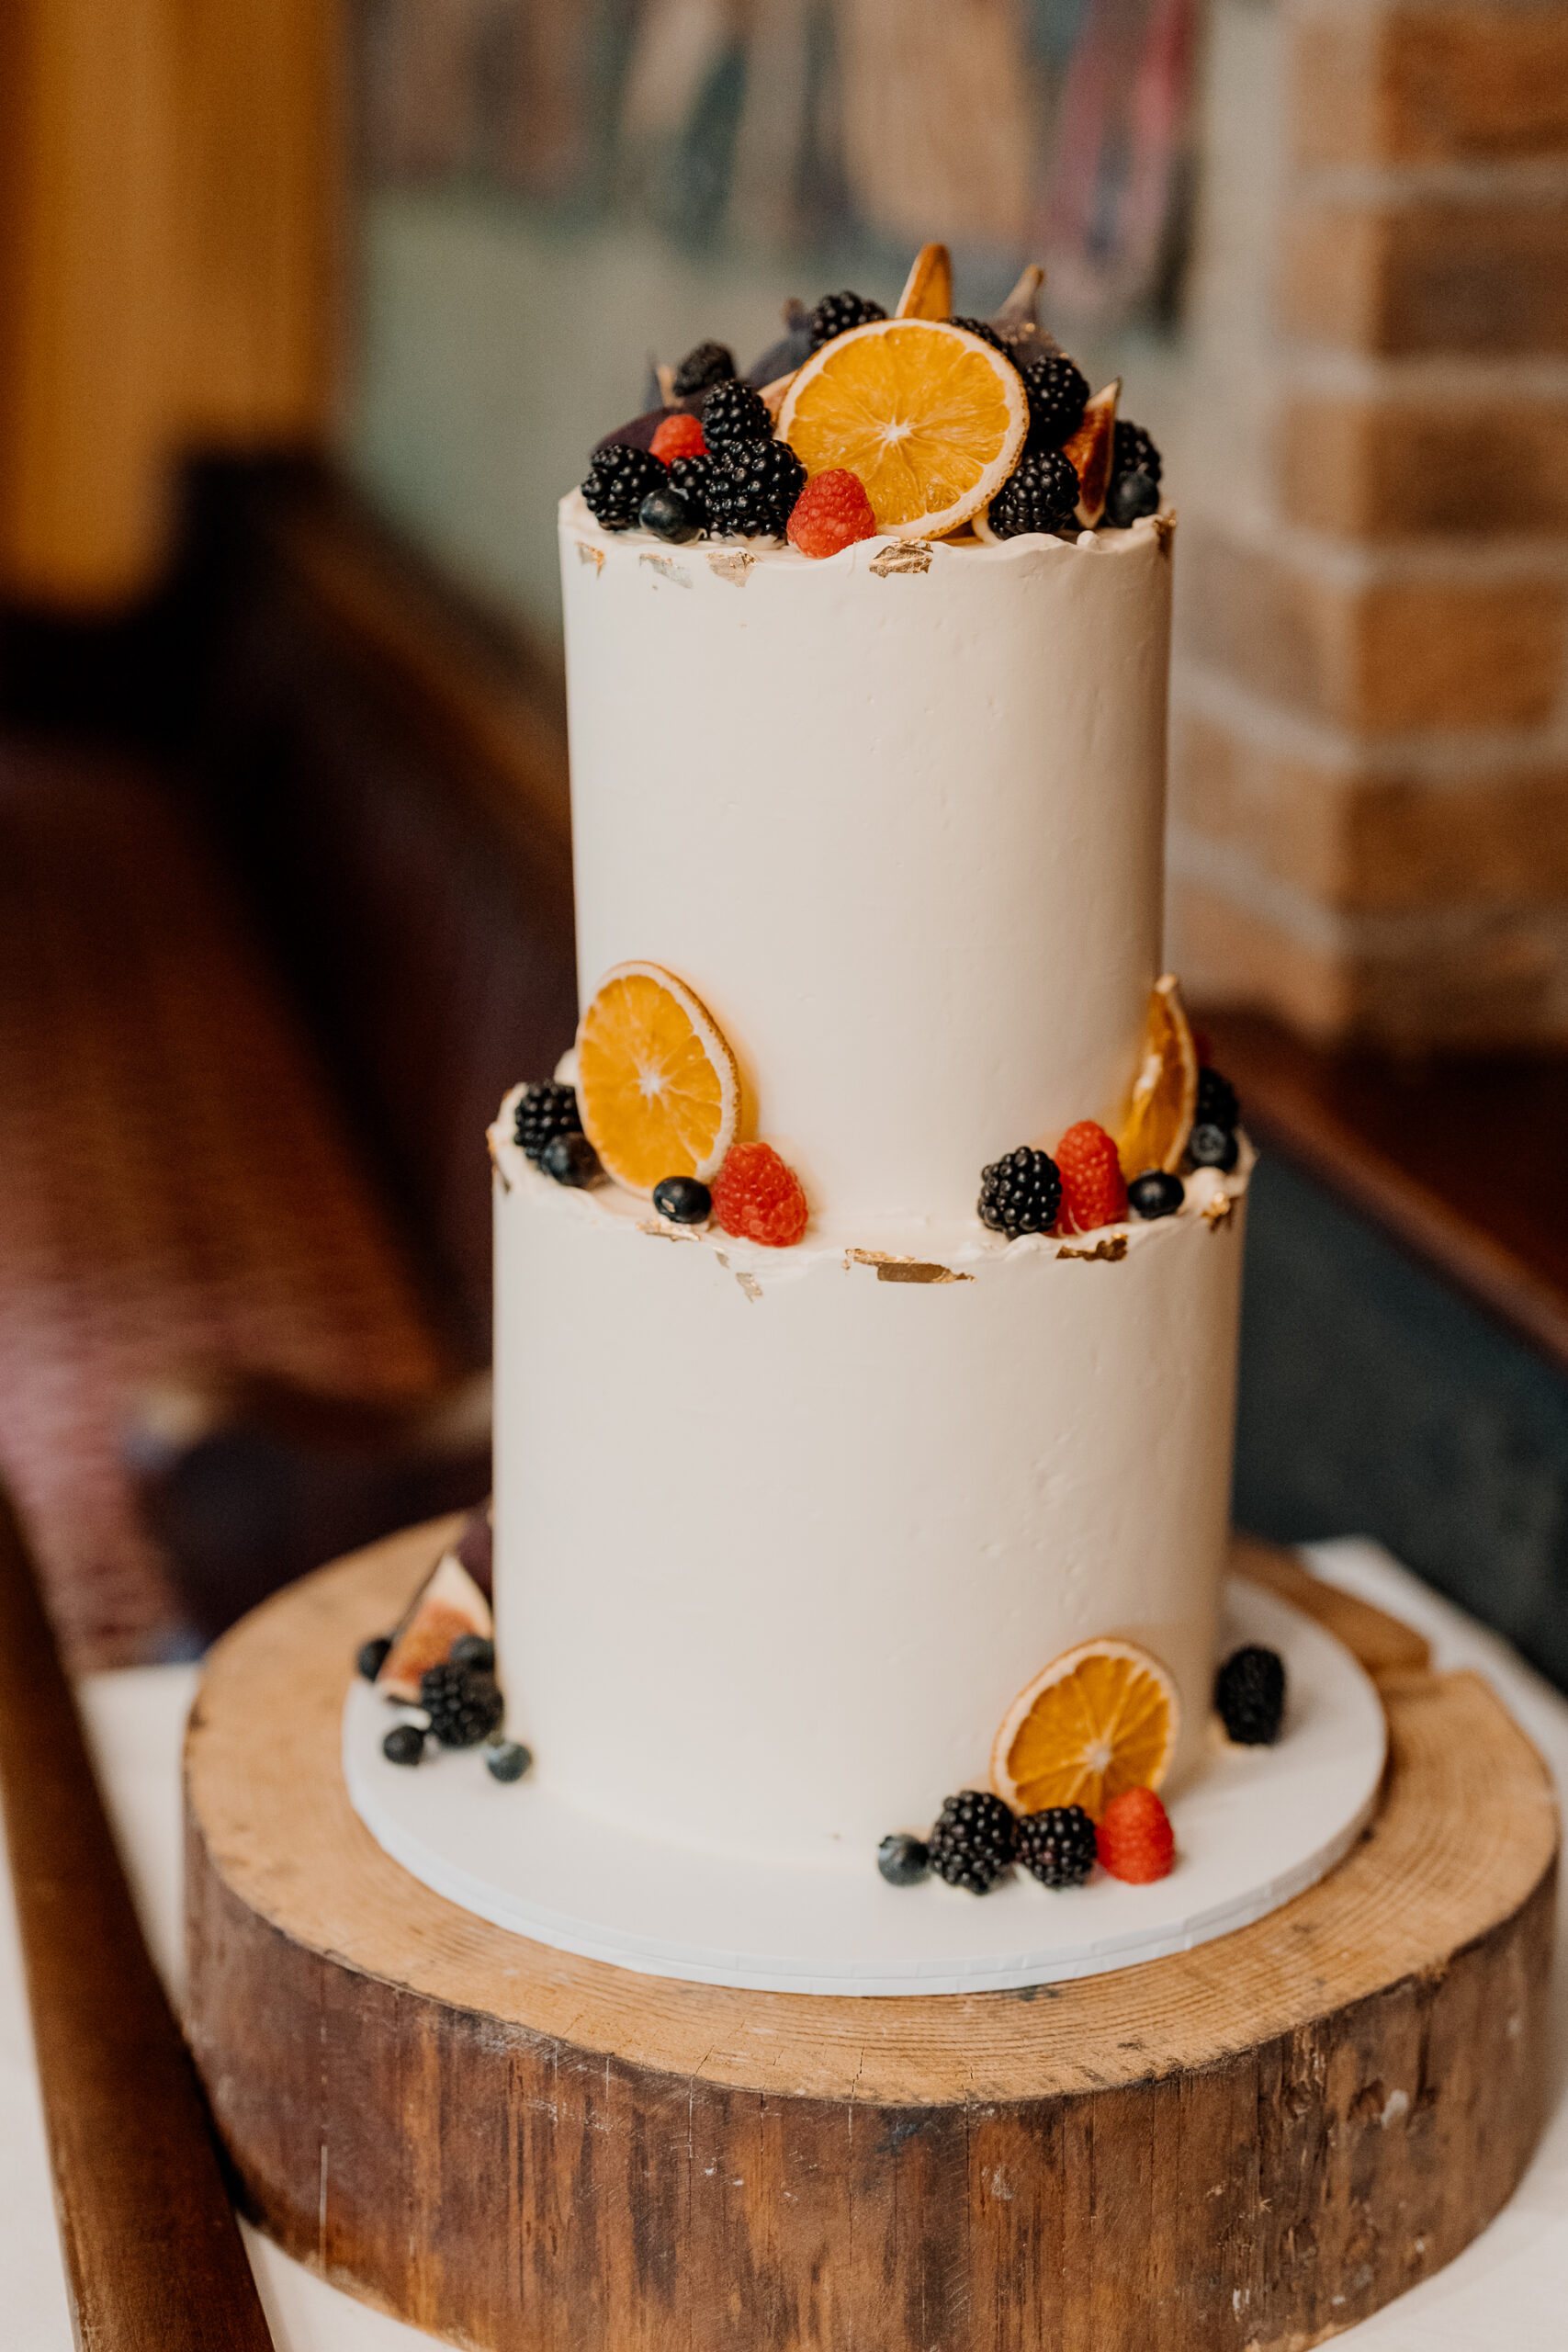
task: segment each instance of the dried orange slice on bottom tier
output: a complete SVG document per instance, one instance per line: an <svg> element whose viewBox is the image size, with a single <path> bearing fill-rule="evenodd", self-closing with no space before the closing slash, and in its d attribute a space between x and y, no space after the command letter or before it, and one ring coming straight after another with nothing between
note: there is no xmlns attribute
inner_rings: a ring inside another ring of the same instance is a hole
<svg viewBox="0 0 1568 2352"><path fill-rule="evenodd" d="M1108 1638L1083 1644L1056 1658L1019 1695L998 1734L991 1758L992 1785L1004 1801L1024 1814L1059 1805L1078 1804L1096 1821L1111 1799L1132 1787L1157 1788L1169 1767L1180 1715L1175 1682L1158 1660L1132 1643Z"/></svg>
<svg viewBox="0 0 1568 2352"><path fill-rule="evenodd" d="M1117 1140L1121 1170L1127 1180L1153 1169L1173 1173L1179 1166L1192 1125L1197 1097L1199 1058L1175 978L1167 974L1157 981L1149 1000L1144 1058Z"/></svg>
<svg viewBox="0 0 1568 2352"><path fill-rule="evenodd" d="M666 1177L679 1175L705 1180L716 1171L738 1131L740 1091L735 1058L717 1026L698 998L675 976L650 962L616 966L602 981L578 1025L576 1089L583 1129L608 1173L627 1189L646 1196Z"/></svg>
<svg viewBox="0 0 1568 2352"><path fill-rule="evenodd" d="M824 345L795 374L780 413L780 431L812 475L842 467L863 483L880 530L917 537L937 537L960 527L1002 487L1018 460L1028 427L1027 399L1021 379L1010 362L982 339L946 322L908 317L867 322Z"/></svg>

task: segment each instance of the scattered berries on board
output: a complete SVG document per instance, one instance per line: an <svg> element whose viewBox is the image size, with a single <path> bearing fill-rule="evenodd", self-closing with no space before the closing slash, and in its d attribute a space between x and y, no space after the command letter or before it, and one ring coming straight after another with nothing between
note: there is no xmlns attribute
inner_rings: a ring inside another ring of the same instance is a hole
<svg viewBox="0 0 1568 2352"><path fill-rule="evenodd" d="M807 479L800 459L786 443L770 438L725 442L713 453L708 490L710 526L721 535L739 537L782 537Z"/></svg>
<svg viewBox="0 0 1568 2352"><path fill-rule="evenodd" d="M493 1679L448 1661L429 1668L420 1678L420 1702L429 1716L429 1729L443 1746L456 1747L477 1745L499 1726L503 1710L502 1697Z"/></svg>
<svg viewBox="0 0 1568 2352"><path fill-rule="evenodd" d="M946 1883L976 1894L985 1894L1012 1863L1016 1849L1016 1821L1010 1807L990 1792L965 1790L946 1799L927 1844L931 1867Z"/></svg>
<svg viewBox="0 0 1568 2352"><path fill-rule="evenodd" d="M733 380L718 384L705 399L702 415L702 429L709 454L716 454L725 445L767 441L773 436L773 419L760 394L747 384Z"/></svg>
<svg viewBox="0 0 1568 2352"><path fill-rule="evenodd" d="M931 1873L931 1857L926 1842L908 1834L893 1834L882 1838L877 1850L877 1867L885 1881L893 1886L903 1887L920 1883Z"/></svg>
<svg viewBox="0 0 1568 2352"><path fill-rule="evenodd" d="M1064 531L1074 526L1079 488L1077 475L1068 458L1058 449L1027 450L1010 477L990 503L987 518L993 536L1002 540L1032 532L1049 533Z"/></svg>
<svg viewBox="0 0 1568 2352"><path fill-rule="evenodd" d="M587 1137L580 1134L562 1134L552 1137L544 1148L539 1163L543 1171L562 1185L581 1189L590 1186L602 1172L598 1157Z"/></svg>
<svg viewBox="0 0 1568 2352"><path fill-rule="evenodd" d="M649 452L668 467L674 459L704 454L706 448L702 424L696 416L682 412L666 417L654 432Z"/></svg>
<svg viewBox="0 0 1568 2352"><path fill-rule="evenodd" d="M733 356L728 348L714 341L708 340L701 343L687 354L675 369L671 389L676 398L688 398L707 390L719 383L734 378L736 372Z"/></svg>
<svg viewBox="0 0 1568 2352"><path fill-rule="evenodd" d="M852 543L876 534L877 525L872 503L858 476L842 467L819 473L807 483L788 518L787 537L800 553L816 560L835 555Z"/></svg>
<svg viewBox="0 0 1568 2352"><path fill-rule="evenodd" d="M1194 1118L1196 1124L1213 1125L1232 1131L1239 1125L1240 1108L1235 1090L1217 1069L1205 1065L1200 1066Z"/></svg>
<svg viewBox="0 0 1568 2352"><path fill-rule="evenodd" d="M1194 1167L1208 1167L1227 1173L1235 1167L1240 1153L1236 1136L1229 1129L1209 1123L1194 1124L1188 1139L1187 1155Z"/></svg>
<svg viewBox="0 0 1568 2352"><path fill-rule="evenodd" d="M522 1744L507 1740L488 1742L485 1751L485 1760L488 1770L496 1781L505 1783L516 1782L527 1772L533 1760L531 1751Z"/></svg>
<svg viewBox="0 0 1568 2352"><path fill-rule="evenodd" d="M1142 1220L1152 1221L1176 1214L1182 1208L1185 1198L1185 1188L1180 1177L1159 1170L1148 1170L1137 1176L1128 1185L1127 1195L1130 1207Z"/></svg>
<svg viewBox="0 0 1568 2352"><path fill-rule="evenodd" d="M537 1163L553 1136L581 1133L581 1125L575 1091L571 1086L553 1080L526 1085L517 1102L514 1117L514 1140L529 1159Z"/></svg>
<svg viewBox="0 0 1568 2352"><path fill-rule="evenodd" d="M399 1724L387 1733L382 1743L382 1752L388 1761L399 1766L416 1766L423 1760L426 1735L415 1724L405 1722Z"/></svg>
<svg viewBox="0 0 1568 2352"><path fill-rule="evenodd" d="M983 1169L977 1213L983 1224L1013 1238L1028 1233L1046 1234L1054 1230L1062 1197L1062 1179L1055 1162L1043 1150L1023 1145Z"/></svg>
<svg viewBox="0 0 1568 2352"><path fill-rule="evenodd" d="M859 325L887 318L887 311L879 303L846 289L822 298L811 312L809 322L812 350Z"/></svg>
<svg viewBox="0 0 1568 2352"><path fill-rule="evenodd" d="M392 1646L390 1636L380 1636L367 1641L360 1648L356 1657L356 1670L362 1678L370 1682L375 1681Z"/></svg>
<svg viewBox="0 0 1568 2352"><path fill-rule="evenodd" d="M1087 1881L1097 1859L1096 1828L1087 1811L1073 1804L1023 1815L1016 1824L1017 1860L1041 1884L1053 1888L1077 1887Z"/></svg>
<svg viewBox="0 0 1568 2352"><path fill-rule="evenodd" d="M976 336L1005 356L1011 356L1010 348L1003 336L987 321L972 317L953 315L951 322L953 326Z"/></svg>
<svg viewBox="0 0 1568 2352"><path fill-rule="evenodd" d="M666 469L650 452L617 443L598 450L581 487L583 499L591 513L604 529L614 532L628 530L636 524L644 497L667 481Z"/></svg>
<svg viewBox="0 0 1568 2352"><path fill-rule="evenodd" d="M1127 1883L1149 1883L1169 1874L1175 1857L1174 1833L1159 1795L1145 1786L1123 1791L1108 1804L1096 1829L1098 1859L1110 1874Z"/></svg>
<svg viewBox="0 0 1568 2352"><path fill-rule="evenodd" d="M729 1148L712 1185L712 1212L723 1231L770 1247L791 1247L801 1240L808 1221L808 1205L799 1179L770 1145L756 1141L737 1143Z"/></svg>
<svg viewBox="0 0 1568 2352"><path fill-rule="evenodd" d="M1216 1679L1215 1704L1229 1740L1243 1746L1271 1745L1278 1739L1283 1715L1286 1687L1285 1667L1278 1653L1263 1645L1247 1645L1235 1651L1221 1667Z"/></svg>
<svg viewBox="0 0 1568 2352"><path fill-rule="evenodd" d="M1021 370L1029 400L1030 427L1028 446L1032 450L1059 449L1081 424L1089 396L1089 382L1074 363L1064 355L1049 355L1031 361Z"/></svg>
<svg viewBox="0 0 1568 2352"><path fill-rule="evenodd" d="M1113 474L1118 475L1136 470L1145 474L1157 487L1162 476L1162 458L1158 449L1146 431L1128 419L1119 418L1114 427L1112 464Z"/></svg>
<svg viewBox="0 0 1568 2352"><path fill-rule="evenodd" d="M493 1641L485 1635L470 1633L459 1635L453 1644L449 1655L450 1662L465 1668L489 1674L494 1674L495 1652Z"/></svg>
<svg viewBox="0 0 1568 2352"><path fill-rule="evenodd" d="M1160 503L1159 490L1146 474L1135 469L1113 477L1107 493L1104 518L1112 527L1126 529L1140 519L1156 513Z"/></svg>
<svg viewBox="0 0 1568 2352"><path fill-rule="evenodd" d="M706 454L673 458L669 469L671 490L684 502L694 519L705 527L709 522L709 491L712 474L712 461Z"/></svg>
<svg viewBox="0 0 1568 2352"><path fill-rule="evenodd" d="M1055 1156L1062 1182L1057 1224L1060 1231L1082 1233L1122 1221L1127 1214L1128 1195L1114 1139L1094 1121L1080 1121L1066 1131L1057 1145Z"/></svg>
<svg viewBox="0 0 1568 2352"><path fill-rule="evenodd" d="M660 1181L652 1190L652 1203L657 1213L672 1223L686 1225L705 1223L712 1214L712 1193L708 1186L695 1178L674 1176Z"/></svg>
<svg viewBox="0 0 1568 2352"><path fill-rule="evenodd" d="M697 538L705 527L705 517L694 510L671 484L666 482L649 492L639 508L638 520L642 528L669 543L681 544Z"/></svg>

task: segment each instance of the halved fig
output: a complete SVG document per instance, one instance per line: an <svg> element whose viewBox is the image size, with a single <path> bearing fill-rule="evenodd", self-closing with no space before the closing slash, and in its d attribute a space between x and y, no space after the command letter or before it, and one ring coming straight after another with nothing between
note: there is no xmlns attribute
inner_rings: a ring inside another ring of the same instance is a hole
<svg viewBox="0 0 1568 2352"><path fill-rule="evenodd" d="M418 1703L421 1676L427 1668L448 1658L453 1643L462 1634L474 1634L490 1640L494 1633L491 1606L453 1550L444 1554L415 1596L393 1636L392 1645L376 1679L376 1688L385 1698Z"/></svg>
<svg viewBox="0 0 1568 2352"><path fill-rule="evenodd" d="M1079 525L1093 529L1102 518L1111 477L1117 403L1122 381L1118 378L1087 402L1081 424L1065 445L1064 452L1079 477L1080 496L1076 511Z"/></svg>

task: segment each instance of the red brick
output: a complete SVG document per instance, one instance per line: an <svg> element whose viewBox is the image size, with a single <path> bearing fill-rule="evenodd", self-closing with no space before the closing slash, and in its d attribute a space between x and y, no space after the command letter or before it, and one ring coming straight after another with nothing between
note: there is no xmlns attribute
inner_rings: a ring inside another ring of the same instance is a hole
<svg viewBox="0 0 1568 2352"><path fill-rule="evenodd" d="M1280 444L1281 506L1291 519L1336 535L1378 539L1428 535L1482 537L1500 531L1527 535L1568 534L1568 402L1500 396L1490 401L1388 400L1302 396L1287 404Z"/></svg>
<svg viewBox="0 0 1568 2352"><path fill-rule="evenodd" d="M1439 5L1376 7L1370 1L1360 9L1340 7L1303 16L1295 28L1291 87L1296 154L1308 164L1499 160L1568 154L1568 9L1562 6Z"/></svg>
<svg viewBox="0 0 1568 2352"><path fill-rule="evenodd" d="M1385 356L1560 353L1568 351L1568 207L1556 202L1502 204L1409 203L1395 207L1302 206L1286 221L1281 261L1280 313L1286 331L1307 339Z"/></svg>

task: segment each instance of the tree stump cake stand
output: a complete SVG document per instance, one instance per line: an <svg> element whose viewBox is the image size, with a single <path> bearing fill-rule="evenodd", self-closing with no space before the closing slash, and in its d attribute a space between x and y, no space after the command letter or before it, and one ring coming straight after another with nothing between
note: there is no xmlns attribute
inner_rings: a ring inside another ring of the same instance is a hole
<svg viewBox="0 0 1568 2352"><path fill-rule="evenodd" d="M1326 1879L1259 1923L1190 1952L1089 1980L1020 1992L879 1999L744 1992L638 1975L511 1936L428 1892L381 1852L349 1806L339 1763L343 1692L358 1642L396 1616L455 1521L406 1532L301 1581L245 1619L215 1650L191 1720L186 1756L189 2034L247 2211L284 2248L337 2285L435 2335L502 2352L1217 2352L1308 2346L1365 2316L1449 2260L1495 2215L1518 2179L1540 2126L1558 1820L1548 1773L1481 1678L1430 1673L1416 1636L1264 1553L1236 1563L1331 1623L1377 1676L1390 1718L1391 1760L1382 1809L1357 1849Z"/></svg>

